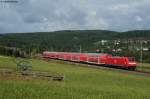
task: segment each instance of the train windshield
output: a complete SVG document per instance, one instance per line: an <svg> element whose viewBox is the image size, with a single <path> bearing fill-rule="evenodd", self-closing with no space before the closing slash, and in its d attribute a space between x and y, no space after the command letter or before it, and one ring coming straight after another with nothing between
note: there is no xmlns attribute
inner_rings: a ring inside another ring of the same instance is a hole
<svg viewBox="0 0 150 99"><path fill-rule="evenodd" d="M128 57L129 61L131 61L135 62L135 58L133 57Z"/></svg>

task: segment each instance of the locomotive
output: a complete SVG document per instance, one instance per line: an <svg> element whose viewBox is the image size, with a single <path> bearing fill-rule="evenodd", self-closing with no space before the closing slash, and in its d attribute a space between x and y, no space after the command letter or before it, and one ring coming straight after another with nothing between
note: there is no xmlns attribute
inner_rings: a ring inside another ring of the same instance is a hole
<svg viewBox="0 0 150 99"><path fill-rule="evenodd" d="M46 51L44 52L43 53L43 58L53 59L57 59L69 61L78 62L93 64L97 65L101 65L111 67L115 67L122 68L124 69L135 70L136 66L137 68L137 63L134 58L130 57L123 57L113 56L109 54L105 53L77 53L61 52L50 52Z"/></svg>

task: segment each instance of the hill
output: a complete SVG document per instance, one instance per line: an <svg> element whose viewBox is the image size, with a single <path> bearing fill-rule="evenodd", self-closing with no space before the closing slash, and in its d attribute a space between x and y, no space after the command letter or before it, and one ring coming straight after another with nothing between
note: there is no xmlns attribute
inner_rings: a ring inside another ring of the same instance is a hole
<svg viewBox="0 0 150 99"><path fill-rule="evenodd" d="M67 30L65 31L48 32L38 33L32 33L10 34L6 34L0 35L0 45L12 47L16 47L25 49L30 48L37 48L41 51L43 50L47 50L66 51L76 51L79 49L79 45L82 45L83 49L85 48L85 50L90 48L90 45L92 48L93 43L97 42L101 40L105 40L120 39L136 38L137 39L142 38L147 39L145 38L150 38L150 31L147 30L143 31L130 31L121 33L112 31L98 30L83 30L71 31Z"/></svg>
<svg viewBox="0 0 150 99"><path fill-rule="evenodd" d="M95 30L97 31L92 30L94 31L59 31L55 32L39 33L32 33L14 34L4 34L0 36L0 45L12 47L17 47L25 49L28 48L39 48L40 52L42 50L49 50L66 51L77 51L78 48L76 47L80 47L77 45L82 45L84 47L91 46L93 42L95 42L101 39L109 39L113 37L115 32L107 31L101 31Z"/></svg>

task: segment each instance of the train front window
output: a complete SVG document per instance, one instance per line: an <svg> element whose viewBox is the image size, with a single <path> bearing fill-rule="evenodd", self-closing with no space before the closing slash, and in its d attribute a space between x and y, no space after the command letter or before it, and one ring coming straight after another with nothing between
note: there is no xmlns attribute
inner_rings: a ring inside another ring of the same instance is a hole
<svg viewBox="0 0 150 99"><path fill-rule="evenodd" d="M128 57L129 61L133 61L134 63L135 59L134 57L133 57Z"/></svg>

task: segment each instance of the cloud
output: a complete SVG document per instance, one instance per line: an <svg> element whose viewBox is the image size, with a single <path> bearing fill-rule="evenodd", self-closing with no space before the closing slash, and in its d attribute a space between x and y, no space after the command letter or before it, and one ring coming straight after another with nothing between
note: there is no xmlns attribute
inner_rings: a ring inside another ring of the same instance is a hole
<svg viewBox="0 0 150 99"><path fill-rule="evenodd" d="M120 4L112 6L112 10L117 11L125 11L129 10L129 5L127 4Z"/></svg>
<svg viewBox="0 0 150 99"><path fill-rule="evenodd" d="M18 0L18 3L8 4L4 4L0 3L0 33L17 32L28 32L49 31L61 30L74 29L105 29L119 31L124 31L138 29L149 29L150 27L150 15L149 11L150 7L150 1L148 0L95 0Z"/></svg>
<svg viewBox="0 0 150 99"><path fill-rule="evenodd" d="M136 21L141 22L143 19L139 16L137 16L135 17Z"/></svg>

